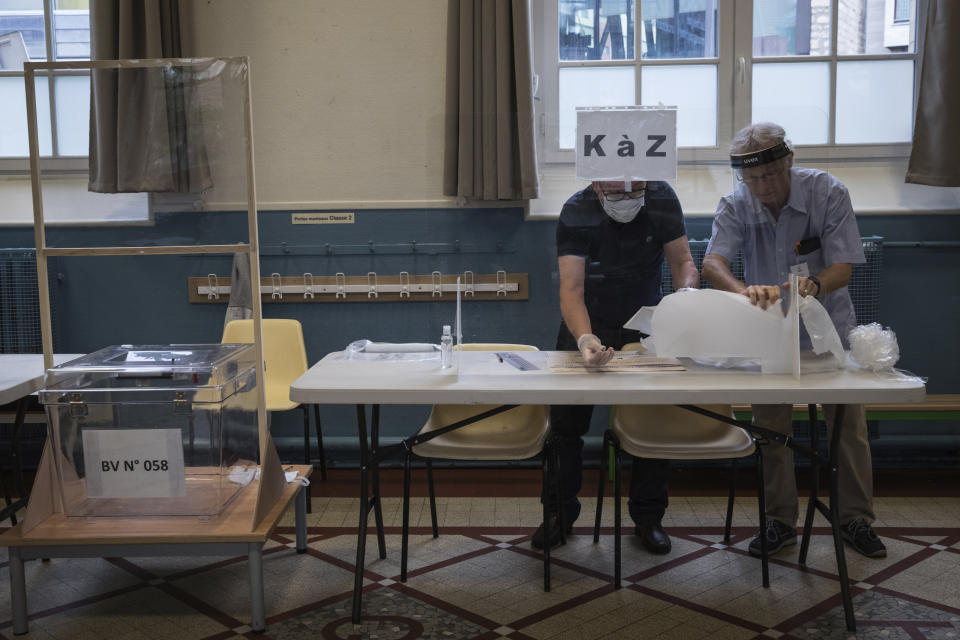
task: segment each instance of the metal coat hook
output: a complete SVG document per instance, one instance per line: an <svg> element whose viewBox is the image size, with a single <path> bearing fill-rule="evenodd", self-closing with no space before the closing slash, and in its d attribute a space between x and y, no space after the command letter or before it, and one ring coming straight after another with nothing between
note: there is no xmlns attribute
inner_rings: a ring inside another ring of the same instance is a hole
<svg viewBox="0 0 960 640"><path fill-rule="evenodd" d="M409 272L405 271L401 271L399 275L400 287L400 299L405 299L403 298L410 299L410 277Z"/></svg>
<svg viewBox="0 0 960 640"><path fill-rule="evenodd" d="M336 288L337 288L335 295L336 298L346 298L346 275L342 272L337 272L335 275Z"/></svg>
<svg viewBox="0 0 960 640"><path fill-rule="evenodd" d="M431 274L432 284L433 288L432 293L432 297L442 297L442 273L439 271L433 271Z"/></svg>
<svg viewBox="0 0 960 640"><path fill-rule="evenodd" d="M271 299L275 299L282 300L283 296L282 289L282 278L280 274L275 272L271 274Z"/></svg>
<svg viewBox="0 0 960 640"><path fill-rule="evenodd" d="M463 272L464 292L464 297L473 297L475 292L474 281L474 274L471 270L467 270Z"/></svg>
<svg viewBox="0 0 960 640"><path fill-rule="evenodd" d="M219 297L218 279L216 274L212 273L207 275L208 285L210 289L207 295L207 299L219 300L220 296Z"/></svg>
<svg viewBox="0 0 960 640"><path fill-rule="evenodd" d="M315 296L314 291L314 286L313 277L311 273L308 272L303 274L304 287L304 291L303 295L304 299L314 299Z"/></svg>
<svg viewBox="0 0 960 640"><path fill-rule="evenodd" d="M497 284L497 297L501 296L505 297L507 296L506 285L506 272L503 270L499 270L496 272Z"/></svg>
<svg viewBox="0 0 960 640"><path fill-rule="evenodd" d="M367 297L370 298L378 298L378 293L377 276L376 272L370 271L367 275L367 284L368 288Z"/></svg>
<svg viewBox="0 0 960 640"><path fill-rule="evenodd" d="M371 253L375 253L375 250L374 243L371 239L368 243L369 252Z"/></svg>

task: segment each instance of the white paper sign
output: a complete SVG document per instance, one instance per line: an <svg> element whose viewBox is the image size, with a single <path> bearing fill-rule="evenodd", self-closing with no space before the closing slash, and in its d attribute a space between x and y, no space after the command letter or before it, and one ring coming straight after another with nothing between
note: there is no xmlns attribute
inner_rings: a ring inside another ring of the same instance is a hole
<svg viewBox="0 0 960 640"><path fill-rule="evenodd" d="M626 107L616 108L577 109L576 161L576 178L586 180L667 180L677 178L677 164L676 108L663 108Z"/></svg>
<svg viewBox="0 0 960 640"><path fill-rule="evenodd" d="M115 430L87 429L82 432L87 493L87 498L172 498L185 496L185 473L180 429L121 429Z"/></svg>

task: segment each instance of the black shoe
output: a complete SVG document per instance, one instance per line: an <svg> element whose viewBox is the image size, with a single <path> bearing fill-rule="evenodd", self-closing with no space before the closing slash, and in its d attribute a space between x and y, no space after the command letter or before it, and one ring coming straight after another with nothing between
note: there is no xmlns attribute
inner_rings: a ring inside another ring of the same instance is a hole
<svg viewBox="0 0 960 640"><path fill-rule="evenodd" d="M786 546L796 545L797 535L796 529L790 527L779 521L769 517L766 521L766 527L765 534L767 541L767 548L768 556L776 553ZM756 557L762 557L761 535L765 533L761 531L757 533L756 537L752 540L749 546L749 554Z"/></svg>
<svg viewBox="0 0 960 640"><path fill-rule="evenodd" d="M553 548L564 542L564 538L561 534L559 520L557 514L550 514L550 521L551 532L550 541L550 547ZM544 525L542 522L531 539L531 545L537 549L544 549ZM565 527L565 535L571 535L572 531L572 522L567 519Z"/></svg>
<svg viewBox="0 0 960 640"><path fill-rule="evenodd" d="M671 540L659 521L637 523L635 529L635 533L640 539L643 546L651 553L660 555L670 553L672 546Z"/></svg>
<svg viewBox="0 0 960 640"><path fill-rule="evenodd" d="M856 519L842 526L841 531L841 537L859 553L870 558L881 558L887 556L887 551L885 546L871 526L864 519Z"/></svg>

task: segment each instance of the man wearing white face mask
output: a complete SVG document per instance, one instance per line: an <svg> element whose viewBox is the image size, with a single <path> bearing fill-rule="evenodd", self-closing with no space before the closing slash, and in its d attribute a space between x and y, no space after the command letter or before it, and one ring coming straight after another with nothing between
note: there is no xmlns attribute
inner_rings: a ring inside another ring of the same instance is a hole
<svg viewBox="0 0 960 640"><path fill-rule="evenodd" d="M665 256L676 288L699 286L699 277L687 242L681 206L672 188L666 182L596 182L575 194L564 204L556 231L562 320L557 341L557 350L579 350L588 365L605 365L625 343L639 341L642 334L621 327L640 306L656 305L661 298L662 263ZM667 461L634 458L631 480L629 509L642 544L653 553L669 553L672 543L660 523L667 505ZM581 510L577 495L582 483L582 436L589 430L593 407L581 405L551 406L550 420L559 451L563 521L568 533ZM543 548L544 537L542 524L531 540L534 547ZM560 541L560 526L552 526L551 546Z"/></svg>

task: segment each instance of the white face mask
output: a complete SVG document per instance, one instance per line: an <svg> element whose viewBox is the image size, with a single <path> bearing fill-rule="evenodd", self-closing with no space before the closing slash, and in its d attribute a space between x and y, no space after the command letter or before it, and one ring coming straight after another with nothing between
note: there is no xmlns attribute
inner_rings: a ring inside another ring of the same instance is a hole
<svg viewBox="0 0 960 640"><path fill-rule="evenodd" d="M629 223L636 217L645 204L645 199L642 195L640 198L630 199L626 199L618 201L609 201L605 198L602 198L602 206L606 214L619 223Z"/></svg>

